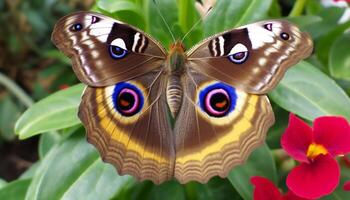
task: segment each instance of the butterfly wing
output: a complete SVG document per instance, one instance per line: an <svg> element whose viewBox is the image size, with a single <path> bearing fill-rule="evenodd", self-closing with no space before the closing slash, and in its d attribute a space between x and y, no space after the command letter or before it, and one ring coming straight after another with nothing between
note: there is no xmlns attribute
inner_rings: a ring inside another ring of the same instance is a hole
<svg viewBox="0 0 350 200"><path fill-rule="evenodd" d="M159 68L164 61L165 57L165 51L161 45L143 32L129 25L103 15L91 12L79 12L67 16L58 21L54 29L52 36L52 40L59 49L72 59L73 63L73 69L80 81L91 86L102 86L113 85L118 82L127 80L144 74Z"/></svg>
<svg viewBox="0 0 350 200"><path fill-rule="evenodd" d="M56 25L51 39L59 49L72 59L74 72L81 81L88 85L83 95L78 114L87 132L88 141L97 147L103 160L113 164L120 174L130 174L141 180L148 179L156 183L160 183L173 177L175 154L173 146L173 137L167 109L165 93L166 86L163 65L165 58L165 51L157 42L141 31L128 25L97 13L87 12L80 12L63 17Z"/></svg>
<svg viewBox="0 0 350 200"><path fill-rule="evenodd" d="M289 67L295 64L300 60L309 56L312 50L312 42L310 37L307 33L303 33L295 26L284 20L274 20L255 23L216 35L207 39L187 52L188 60L186 64L187 68L187 73L183 79L182 85L184 94L182 104L175 124L174 133L176 137L176 148L175 177L183 183L193 180L206 182L213 176L218 175L224 178L234 166L243 162L254 149L264 141L267 132L274 122L274 115L266 93L274 88Z"/></svg>
<svg viewBox="0 0 350 200"><path fill-rule="evenodd" d="M96 146L100 153L103 160L113 164L117 169L119 174L130 174L141 180L148 179L158 184L173 177L173 172L175 156L175 152L173 148L173 136L167 112L164 82L164 77L159 74L162 72L151 72L141 77L125 82L120 82L111 86L95 88L93 87L87 87L82 99L79 110L79 117L86 129L88 137L88 141Z"/></svg>
<svg viewBox="0 0 350 200"><path fill-rule="evenodd" d="M246 92L256 94L264 94L274 88L283 76L286 70L290 67L311 54L313 48L313 44L309 35L300 31L296 26L285 20L272 20L259 22L221 33L209 38L193 48L187 53L189 58L189 66L193 69L206 75L214 79L222 81Z"/></svg>
<svg viewBox="0 0 350 200"><path fill-rule="evenodd" d="M182 105L175 124L174 133L176 137L176 149L175 176L181 183L185 183L191 180L195 180L204 183L208 181L212 176L218 175L225 178L232 167L243 163L251 152L255 148L263 143L268 129L274 122L274 116L268 98L264 95L249 94L224 83L212 79L205 76L198 72L192 71L185 77L183 82L184 94Z"/></svg>

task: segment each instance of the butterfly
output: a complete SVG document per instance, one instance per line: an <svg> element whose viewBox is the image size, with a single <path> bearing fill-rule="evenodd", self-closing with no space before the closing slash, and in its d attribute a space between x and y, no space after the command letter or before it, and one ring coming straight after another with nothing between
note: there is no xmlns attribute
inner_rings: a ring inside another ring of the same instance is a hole
<svg viewBox="0 0 350 200"><path fill-rule="evenodd" d="M103 161L113 164L120 175L129 174L140 180L150 180L158 184L175 177L181 184L193 180L204 183L214 176L226 177L233 167L244 162L252 151L263 143L267 132L274 122L274 115L266 93L272 90L281 79L287 69L312 53L313 43L309 35L301 31L294 25L285 20L271 20L254 23L217 34L204 40L187 51L180 41L173 43L168 52L154 39L144 32L132 26L100 14L91 12L77 12L64 17L56 23L52 36L52 41L64 54L71 58L74 71L80 81L87 85L82 97L78 115L86 130L88 141L98 149Z"/></svg>

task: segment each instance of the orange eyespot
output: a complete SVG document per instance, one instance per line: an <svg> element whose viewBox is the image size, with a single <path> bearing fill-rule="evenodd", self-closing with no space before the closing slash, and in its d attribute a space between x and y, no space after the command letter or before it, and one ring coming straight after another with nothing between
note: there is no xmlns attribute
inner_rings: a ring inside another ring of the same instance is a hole
<svg viewBox="0 0 350 200"><path fill-rule="evenodd" d="M224 101L216 103L215 106L218 108L223 108L227 105L227 101L225 99Z"/></svg>
<svg viewBox="0 0 350 200"><path fill-rule="evenodd" d="M130 105L130 102L129 102L125 100L120 100L120 103L121 105L126 107Z"/></svg>

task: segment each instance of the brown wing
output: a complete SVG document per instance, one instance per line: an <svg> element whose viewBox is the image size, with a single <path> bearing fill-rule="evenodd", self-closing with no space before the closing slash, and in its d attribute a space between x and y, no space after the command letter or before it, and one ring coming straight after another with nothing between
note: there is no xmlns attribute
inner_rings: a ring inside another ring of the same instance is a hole
<svg viewBox="0 0 350 200"><path fill-rule="evenodd" d="M212 177L218 175L222 177L226 177L229 171L235 166L244 162L252 151L258 146L264 142L267 131L274 122L274 116L269 101L265 95L259 95L249 94L224 83L210 79L199 73L191 72L184 78L183 84L184 90L184 96L180 111L175 124L174 133L176 137L176 149L175 176L181 183L185 183L191 180L195 180L205 184Z"/></svg>
<svg viewBox="0 0 350 200"><path fill-rule="evenodd" d="M112 86L96 88L91 87L87 87L82 98L82 102L79 109L79 117L86 129L89 142L96 146L100 153L103 160L112 164L117 168L119 174L130 174L141 180L148 179L158 184L173 177L175 154L173 146L173 135L168 118L165 94L164 77L161 76L161 72L152 72L135 79L125 82L120 82Z"/></svg>
<svg viewBox="0 0 350 200"><path fill-rule="evenodd" d="M246 92L256 94L264 94L274 88L283 76L286 70L290 67L311 54L313 48L313 44L311 38L307 33L303 33L294 25L285 20L272 20L270 21L264 21L255 23L216 35L204 41L190 50L187 54L189 58L189 65L195 70L202 73L211 78L225 82L238 88Z"/></svg>
<svg viewBox="0 0 350 200"><path fill-rule="evenodd" d="M112 85L118 82L123 81L142 75L155 69L161 65L165 58L165 50L154 40L143 32L131 26L102 15L91 12L79 12L64 17L56 23L52 36L52 40L59 49L72 59L73 65L73 69L80 81L91 86L103 86Z"/></svg>

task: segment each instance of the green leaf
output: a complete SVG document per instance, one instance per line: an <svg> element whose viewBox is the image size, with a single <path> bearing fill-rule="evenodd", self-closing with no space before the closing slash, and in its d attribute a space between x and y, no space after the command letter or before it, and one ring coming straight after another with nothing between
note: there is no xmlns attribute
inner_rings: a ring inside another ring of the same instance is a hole
<svg viewBox="0 0 350 200"><path fill-rule="evenodd" d="M166 0L158 1L156 6L152 0L148 0L145 6L148 12L147 19L149 26L149 33L156 39L162 43L165 48L169 48L170 44L174 42L168 29L167 29L165 24L157 10L157 5L166 22L170 26L171 31L174 35L175 39L181 38L183 34L181 30L179 23L178 25L179 20L178 15L179 11L175 0Z"/></svg>
<svg viewBox="0 0 350 200"><path fill-rule="evenodd" d="M233 28L250 23L267 17L267 15L272 3L272 0L267 0L263 1L259 0L237 0L233 1L217 1L209 16L205 19L204 24L204 35L207 36L223 31L230 28Z"/></svg>
<svg viewBox="0 0 350 200"><path fill-rule="evenodd" d="M322 37L330 33L333 29L337 27L337 22L340 18L342 15L344 11L345 10L340 8L334 7L330 7L332 8L325 8L321 11L320 12L318 16L320 16L323 20L317 23L311 24L309 25L311 26L306 27L306 31L309 32L314 40L317 40Z"/></svg>
<svg viewBox="0 0 350 200"><path fill-rule="evenodd" d="M289 117L289 113L285 110L275 104L272 104L274 113L275 115L276 116L274 125L270 128L267 135L266 142L271 149L279 149L281 148L280 143L281 134L283 133L288 124Z"/></svg>
<svg viewBox="0 0 350 200"><path fill-rule="evenodd" d="M168 181L158 186L154 187L153 188L151 191L149 196L148 197L149 200L162 200L166 198L168 200L185 200L185 192L184 188L181 184L176 181Z"/></svg>
<svg viewBox="0 0 350 200"><path fill-rule="evenodd" d="M32 179L35 175L37 173L37 169L38 169L41 163L42 162L38 161L33 164L23 173L21 175L19 178L20 179Z"/></svg>
<svg viewBox="0 0 350 200"><path fill-rule="evenodd" d="M277 172L276 168L275 163L270 150L266 144L259 148L254 151L249 157L245 164L242 165L235 168L229 173L228 178L232 184L244 200L248 200L252 199L253 187L250 182L250 178L253 176L262 176L267 178L276 183L277 181Z"/></svg>
<svg viewBox="0 0 350 200"><path fill-rule="evenodd" d="M19 200L24 199L28 187L31 181L30 179L27 179L23 180L17 180L10 183L9 183L0 189L0 199L3 200Z"/></svg>
<svg viewBox="0 0 350 200"><path fill-rule="evenodd" d="M332 76L339 79L342 79L350 81L350 53L349 49L350 39L350 33L345 33L334 42L331 48L329 56L329 69Z"/></svg>
<svg viewBox="0 0 350 200"><path fill-rule="evenodd" d="M18 107L9 96L5 96L5 98L1 99L0 104L0 138L3 138L9 141L10 140L14 139L15 135L13 130L15 125L14 123L19 117L21 113L20 114L20 110Z"/></svg>
<svg viewBox="0 0 350 200"><path fill-rule="evenodd" d="M186 34L189 33L186 37L184 42L186 47L189 48L191 47L198 42L199 42L202 37L202 30L203 28L198 25L195 26L194 29L189 32L191 28L195 25L199 19L199 15L196 9L195 8L195 0L178 0L179 14L178 13L179 19L179 26L181 27L182 33Z"/></svg>
<svg viewBox="0 0 350 200"><path fill-rule="evenodd" d="M44 158L44 157L59 140L60 142L61 137L58 133L54 132L49 132L51 133L43 134L40 136L39 145L39 155L40 159Z"/></svg>
<svg viewBox="0 0 350 200"><path fill-rule="evenodd" d="M329 62L329 58L330 50L337 38L339 38L344 32L345 31L350 28L350 21L335 27L334 29L327 34L325 35L321 38L315 44L316 53L317 57L324 65L328 66Z"/></svg>
<svg viewBox="0 0 350 200"><path fill-rule="evenodd" d="M130 0L121 0L117 1L113 0L101 0L97 2L97 4L98 8L102 9L102 10L112 14L112 16L113 16L120 20L124 22L126 22L137 27L141 29L145 29L145 17L144 17L142 8L136 3Z"/></svg>
<svg viewBox="0 0 350 200"><path fill-rule="evenodd" d="M286 19L298 25L298 27L302 29L303 30L308 27L308 26L312 24L321 22L322 20L322 18L318 16L310 15L306 15L308 16L289 17Z"/></svg>
<svg viewBox="0 0 350 200"><path fill-rule="evenodd" d="M210 199L221 200L232 199L237 200L241 199L240 195L238 193L231 184L228 179L223 179L219 177L214 177L206 184L201 184L197 182L192 182L188 183L185 185L186 193L186 199L191 200L205 200Z"/></svg>
<svg viewBox="0 0 350 200"><path fill-rule="evenodd" d="M7 182L5 180L1 179L0 180L0 189L7 185Z"/></svg>
<svg viewBox="0 0 350 200"><path fill-rule="evenodd" d="M106 200L111 198L116 194L123 190L123 186L128 184L133 181L133 178L129 176L118 176L115 169L110 165L102 162L96 150L91 145L87 143L84 134L75 134L60 145L56 145L45 157L42 161L41 165L36 174L26 196L26 200L44 200L48 199L52 200L73 199L79 199L83 197L86 199L93 199Z"/></svg>
<svg viewBox="0 0 350 200"><path fill-rule="evenodd" d="M40 133L61 129L73 126L80 123L80 122L77 116L78 106L81 100L80 97L84 88L84 84L79 84L69 88L55 93L45 98L38 102L27 110L20 118L17 122L15 126L15 132L19 137L21 139L25 139Z"/></svg>
<svg viewBox="0 0 350 200"><path fill-rule="evenodd" d="M279 84L269 95L272 100L280 106L285 109L311 121L319 116L328 115L341 115L350 120L350 99L346 94L335 82L312 65L303 61L288 70L285 76Z"/></svg>

